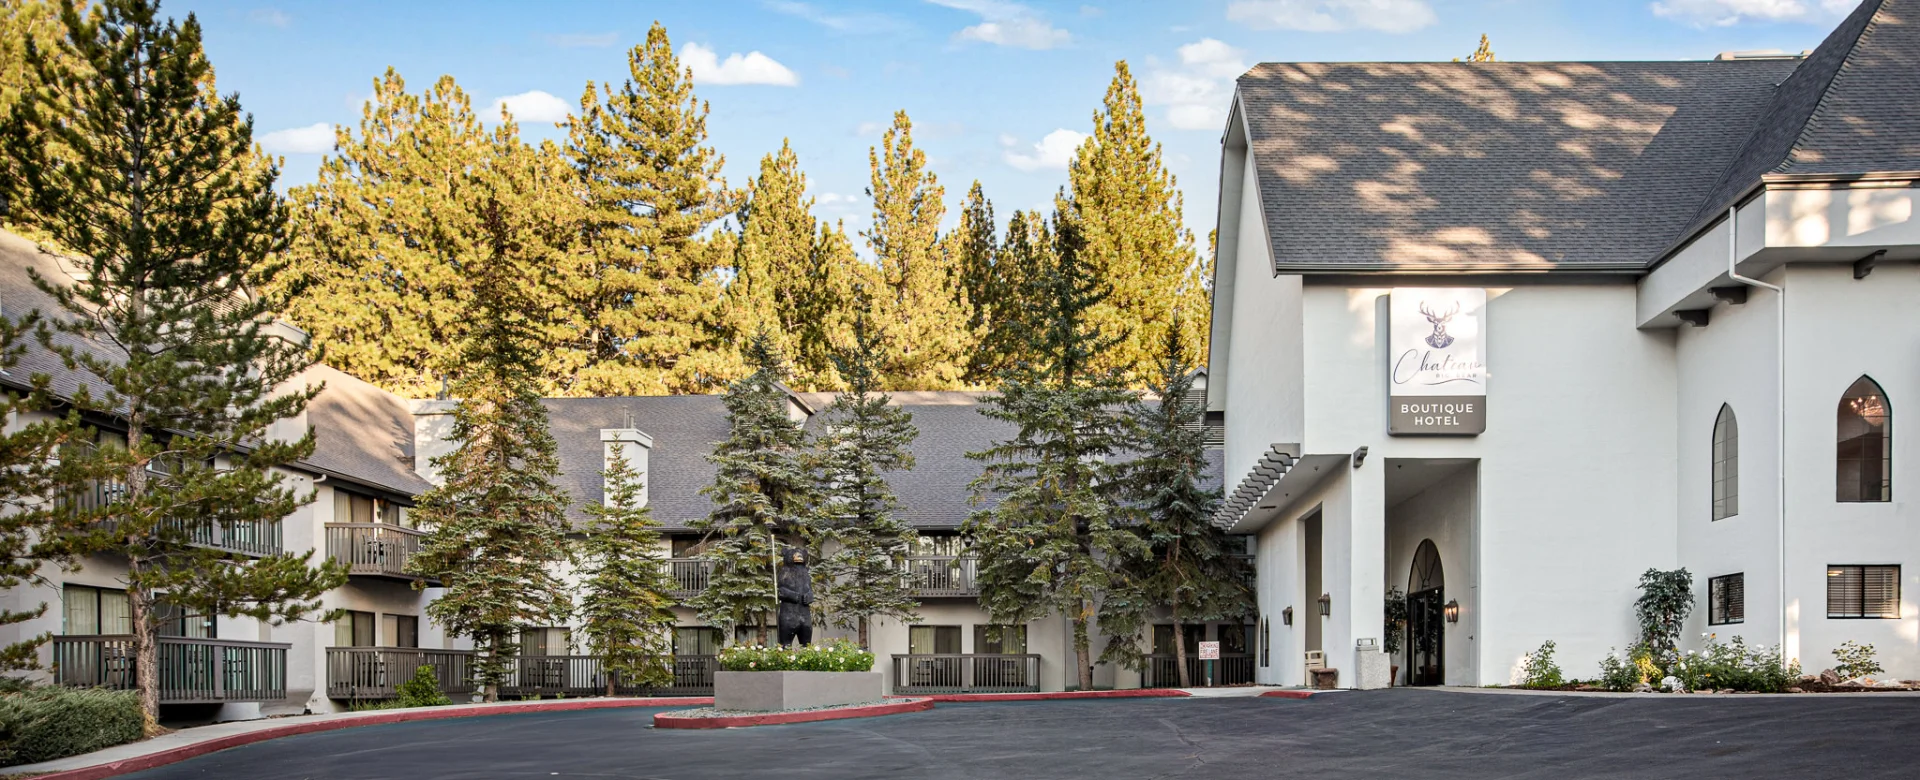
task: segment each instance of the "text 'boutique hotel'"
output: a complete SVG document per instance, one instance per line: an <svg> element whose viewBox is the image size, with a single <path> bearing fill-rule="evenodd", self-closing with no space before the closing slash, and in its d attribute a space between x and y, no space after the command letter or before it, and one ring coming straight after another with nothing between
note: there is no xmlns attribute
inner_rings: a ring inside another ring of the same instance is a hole
<svg viewBox="0 0 1920 780"><path fill-rule="evenodd" d="M1848 640L1875 644L1890 676L1920 677L1920 607L1911 598L1920 567L1920 292L1920 0L1867 0L1815 49L1798 55L1737 53L1687 62L1499 63L1267 63L1240 77L1224 141L1208 408L1225 417L1227 501L1216 522L1258 539L1259 682L1302 685L1312 664L1337 669L1341 687L1385 685L1393 666L1404 684L1508 684L1527 653L1551 639L1569 676L1592 677L1602 656L1636 641L1633 605L1644 570L1686 568L1693 575L1695 607L1687 633L1780 646L1812 672L1833 664L1832 649ZM1410 609L1403 652L1384 656L1383 604L1403 593Z"/></svg>

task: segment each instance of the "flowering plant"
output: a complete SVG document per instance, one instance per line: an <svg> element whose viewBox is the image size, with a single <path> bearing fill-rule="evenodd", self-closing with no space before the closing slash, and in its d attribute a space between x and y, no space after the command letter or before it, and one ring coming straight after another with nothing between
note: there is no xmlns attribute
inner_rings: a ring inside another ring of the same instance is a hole
<svg viewBox="0 0 1920 780"><path fill-rule="evenodd" d="M728 671L803 671L858 672L870 671L875 659L875 655L844 639L825 645L811 645L792 647L773 647L757 644L737 644L722 649L719 655L720 669Z"/></svg>

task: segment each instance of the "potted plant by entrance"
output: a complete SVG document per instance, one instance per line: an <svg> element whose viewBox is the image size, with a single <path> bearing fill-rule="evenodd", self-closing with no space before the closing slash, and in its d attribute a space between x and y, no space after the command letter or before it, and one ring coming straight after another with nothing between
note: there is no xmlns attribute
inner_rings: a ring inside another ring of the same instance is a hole
<svg viewBox="0 0 1920 780"><path fill-rule="evenodd" d="M818 708L879 701L885 697L881 673L873 671L874 655L849 641L841 640L825 646L803 645L788 647L740 644L723 649L719 656L720 669L715 676L715 709L763 712Z"/></svg>
<svg viewBox="0 0 1920 780"><path fill-rule="evenodd" d="M1397 684L1399 667L1398 658L1409 617L1409 608L1405 593L1395 586L1386 593L1383 607L1384 621L1383 631L1385 652L1393 659L1390 676L1390 684Z"/></svg>

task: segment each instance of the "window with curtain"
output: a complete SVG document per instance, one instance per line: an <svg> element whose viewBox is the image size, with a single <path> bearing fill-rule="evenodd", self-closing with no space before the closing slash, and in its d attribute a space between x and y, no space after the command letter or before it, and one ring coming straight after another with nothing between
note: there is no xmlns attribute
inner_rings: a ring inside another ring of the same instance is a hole
<svg viewBox="0 0 1920 780"><path fill-rule="evenodd" d="M673 653L677 656L708 656L717 655L724 638L724 632L720 629L709 627L675 627L673 637Z"/></svg>
<svg viewBox="0 0 1920 780"><path fill-rule="evenodd" d="M964 545L961 537L953 534L922 534L915 536L913 554L920 556L963 556Z"/></svg>
<svg viewBox="0 0 1920 780"><path fill-rule="evenodd" d="M928 626L916 625L909 627L909 654L917 655L936 654L961 654L961 630L959 626Z"/></svg>
<svg viewBox="0 0 1920 780"><path fill-rule="evenodd" d="M1827 568L1827 618L1844 618L1895 619L1900 618L1900 567L1896 565L1834 565Z"/></svg>
<svg viewBox="0 0 1920 780"><path fill-rule="evenodd" d="M1889 402L1880 386L1868 377L1862 376L1848 388L1837 408L1837 450L1836 454L1837 502L1885 502L1891 500L1891 411Z"/></svg>
<svg viewBox="0 0 1920 780"><path fill-rule="evenodd" d="M1709 625L1736 624L1744 622L1744 576L1742 572L1709 578Z"/></svg>
<svg viewBox="0 0 1920 780"><path fill-rule="evenodd" d="M381 618L382 622L382 636L386 639L384 647L419 648L418 617L409 615L384 614Z"/></svg>
<svg viewBox="0 0 1920 780"><path fill-rule="evenodd" d="M72 585L62 587L63 635L127 635L132 633L130 606L127 595L124 590Z"/></svg>
<svg viewBox="0 0 1920 780"><path fill-rule="evenodd" d="M348 610L334 621L335 632L334 647L372 647L377 645L375 615L371 612Z"/></svg>
<svg viewBox="0 0 1920 780"><path fill-rule="evenodd" d="M525 656L564 656L571 655L571 634L569 629L562 627L538 627L523 629L520 636L521 654Z"/></svg>
<svg viewBox="0 0 1920 780"><path fill-rule="evenodd" d="M981 654L1003 654L1018 655L1027 653L1027 626L1011 624L986 624L975 626L974 652Z"/></svg>
<svg viewBox="0 0 1920 780"><path fill-rule="evenodd" d="M1156 624L1153 628L1153 655L1172 655L1174 651L1173 640L1175 627L1171 624ZM1190 657L1198 654L1198 643L1204 639L1206 631L1206 625L1187 624L1182 626L1184 637L1184 652Z"/></svg>
<svg viewBox="0 0 1920 780"><path fill-rule="evenodd" d="M1716 521L1738 514L1738 428L1736 416L1730 406L1723 404L1714 425L1712 452L1712 490L1713 502L1712 519Z"/></svg>
<svg viewBox="0 0 1920 780"><path fill-rule="evenodd" d="M213 616L195 612L164 602L155 605L155 614L159 636L166 636L209 639L217 638L216 623Z"/></svg>

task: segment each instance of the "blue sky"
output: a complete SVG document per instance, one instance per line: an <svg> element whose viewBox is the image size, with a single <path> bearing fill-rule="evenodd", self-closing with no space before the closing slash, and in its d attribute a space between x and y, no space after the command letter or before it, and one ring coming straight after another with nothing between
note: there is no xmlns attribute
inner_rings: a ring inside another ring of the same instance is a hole
<svg viewBox="0 0 1920 780"><path fill-rule="evenodd" d="M867 153L895 109L906 109L954 210L971 181L981 180L1002 221L1016 208L1044 207L1065 179L1065 155L1090 125L1117 60L1127 60L1142 85L1152 132L1160 142L1185 194L1187 222L1202 238L1213 223L1219 135L1234 75L1260 61L1444 60L1467 55L1485 32L1502 60L1706 59L1723 50L1811 49L1855 2L1848 0L1264 0L1028 2L1001 0L768 0L511 2L168 0L164 13L199 16L223 91L238 91L268 149L285 156L284 182L312 182L333 124L356 125L373 79L394 66L417 91L442 74L453 75L482 109L507 98L530 138L557 137L555 112L575 104L586 82L625 79L625 53L656 19L664 23L710 108L711 141L726 157L729 183L743 185L761 158L791 138L818 202L816 212L856 230L867 225Z"/></svg>

